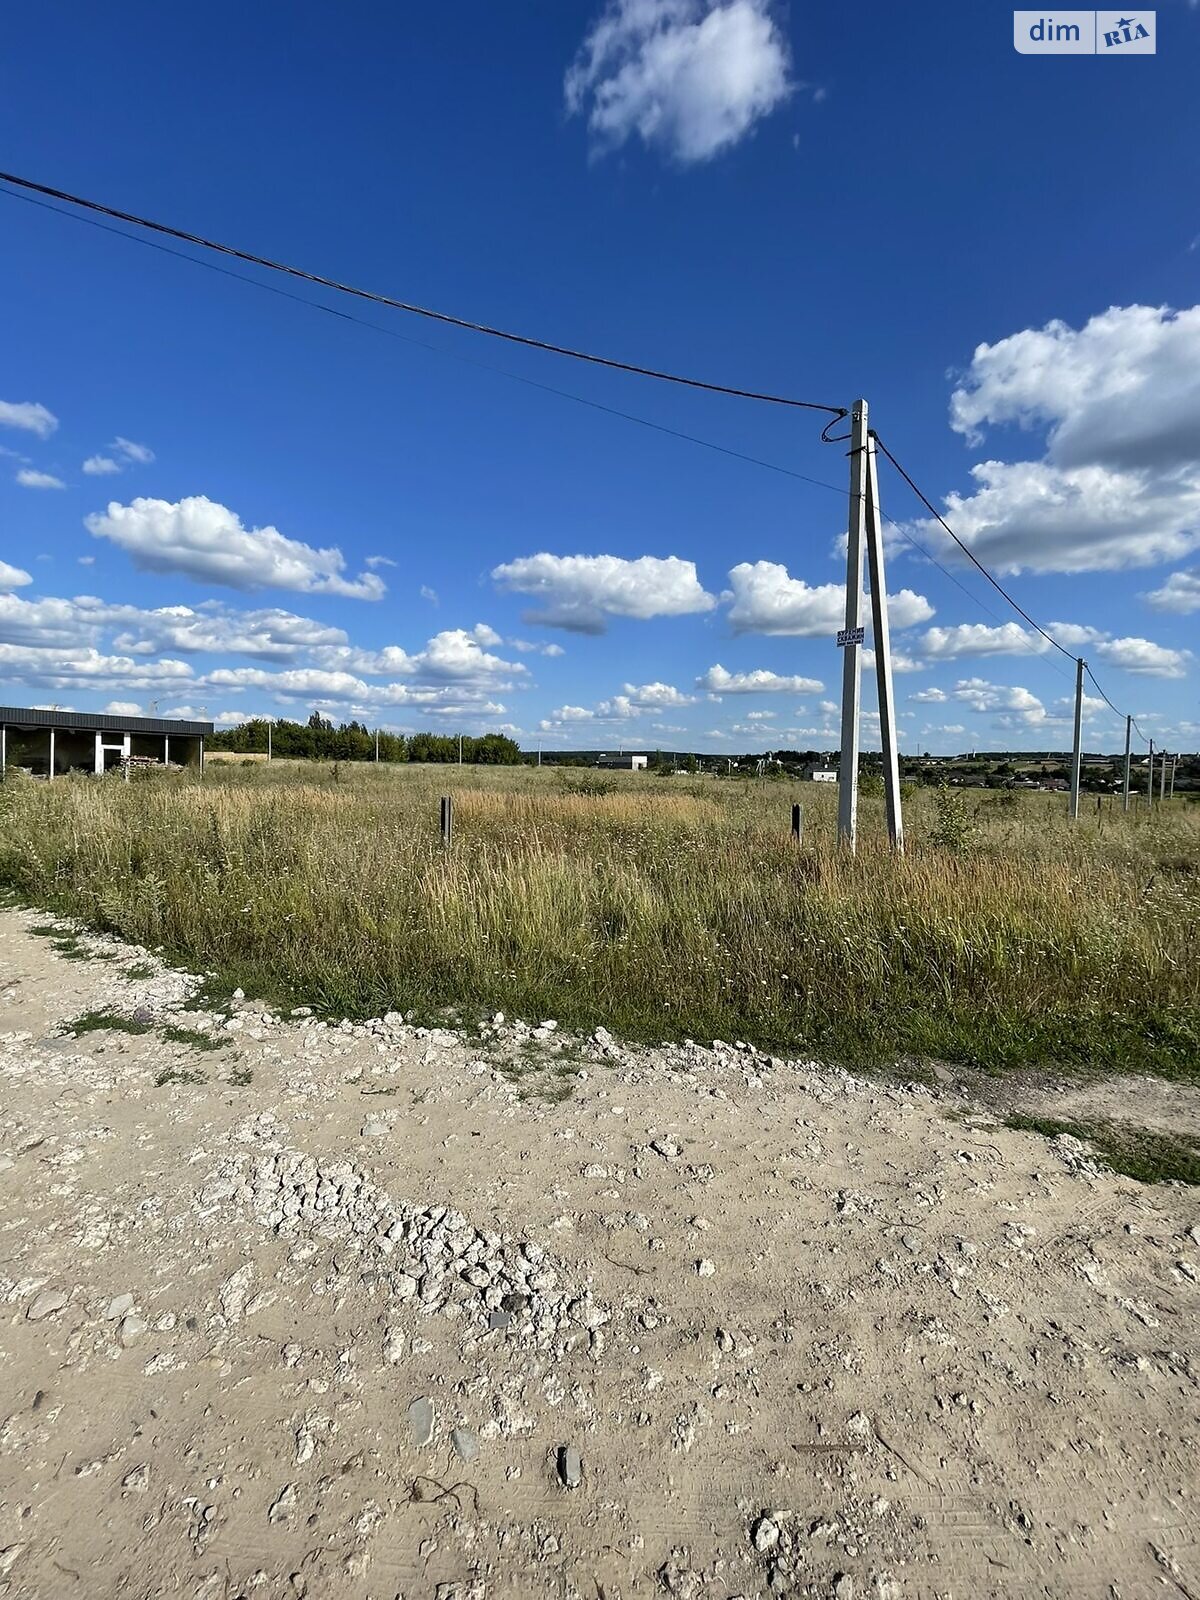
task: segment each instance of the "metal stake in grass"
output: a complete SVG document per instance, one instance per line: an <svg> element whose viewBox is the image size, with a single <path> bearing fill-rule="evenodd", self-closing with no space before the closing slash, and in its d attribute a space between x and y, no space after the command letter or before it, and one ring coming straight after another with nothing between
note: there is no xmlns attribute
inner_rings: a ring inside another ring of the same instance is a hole
<svg viewBox="0 0 1200 1600"><path fill-rule="evenodd" d="M791 835L798 845L802 839L803 811L800 803L793 803L791 810Z"/></svg>
<svg viewBox="0 0 1200 1600"><path fill-rule="evenodd" d="M448 847L452 844L453 824L453 800L452 796L447 795L440 798L440 822L441 838L444 845Z"/></svg>

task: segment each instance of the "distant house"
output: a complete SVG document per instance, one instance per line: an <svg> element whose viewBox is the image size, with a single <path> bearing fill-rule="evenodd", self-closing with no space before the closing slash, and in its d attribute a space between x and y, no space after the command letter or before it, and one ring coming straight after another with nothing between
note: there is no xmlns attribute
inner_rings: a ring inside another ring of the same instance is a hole
<svg viewBox="0 0 1200 1600"><path fill-rule="evenodd" d="M609 754L601 755L594 764L599 768L613 770L628 770L637 771L647 769L649 757L645 755L622 753L613 755Z"/></svg>
<svg viewBox="0 0 1200 1600"><path fill-rule="evenodd" d="M809 763L804 770L804 778L810 781L831 783L837 781L838 775L837 770L823 764Z"/></svg>
<svg viewBox="0 0 1200 1600"><path fill-rule="evenodd" d="M112 769L140 765L203 766L204 738L214 730L211 723L173 719L26 708L0 707L0 774L10 765L50 779L74 770L100 775Z"/></svg>

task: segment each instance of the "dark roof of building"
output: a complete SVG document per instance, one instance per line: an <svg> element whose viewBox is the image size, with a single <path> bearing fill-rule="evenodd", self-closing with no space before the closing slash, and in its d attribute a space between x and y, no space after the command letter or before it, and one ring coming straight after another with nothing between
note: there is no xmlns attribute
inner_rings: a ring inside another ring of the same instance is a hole
<svg viewBox="0 0 1200 1600"><path fill-rule="evenodd" d="M213 733L213 723L164 718L131 716L113 714L6 707L0 706L0 724L30 728L84 731L116 731L133 733L187 736L205 736Z"/></svg>

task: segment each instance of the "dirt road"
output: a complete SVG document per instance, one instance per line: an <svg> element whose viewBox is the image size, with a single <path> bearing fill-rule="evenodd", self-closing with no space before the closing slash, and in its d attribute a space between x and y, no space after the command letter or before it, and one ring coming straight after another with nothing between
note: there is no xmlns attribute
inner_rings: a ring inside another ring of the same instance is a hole
<svg viewBox="0 0 1200 1600"><path fill-rule="evenodd" d="M1197 1448L1200 1233L1196 1190L1139 1185L1096 1169L1079 1146L1010 1130L953 1087L892 1086L728 1046L640 1050L500 1022L481 1036L413 1028L397 1017L345 1030L238 1001L228 1013L188 1009L194 981L129 948L84 936L53 949L44 917L6 911L0 930L0 1592L33 1600L120 1596L629 1600L631 1596L1113 1597L1200 1596ZM1154 1103L1196 1117L1196 1092L1153 1087ZM67 1026L93 1012L118 1014L141 1033Z"/></svg>

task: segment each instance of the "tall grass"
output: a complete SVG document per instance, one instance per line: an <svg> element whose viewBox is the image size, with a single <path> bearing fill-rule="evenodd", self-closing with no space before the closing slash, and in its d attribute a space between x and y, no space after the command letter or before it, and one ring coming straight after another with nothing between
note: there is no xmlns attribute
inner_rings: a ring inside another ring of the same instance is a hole
<svg viewBox="0 0 1200 1600"><path fill-rule="evenodd" d="M342 1016L452 1006L471 1016L491 1009L645 1036L737 1037L856 1060L926 1054L993 1067L1023 1061L1200 1072L1200 809L1178 801L1152 820L1106 812L1070 826L1063 798L1033 795L1003 806L972 793L973 825L961 850L940 848L934 797L921 792L908 807L909 854L896 860L882 846L882 804L864 801L857 858L836 850L834 796L818 786L516 771L281 766L211 769L205 780L160 776L129 784L93 780L11 781L0 790L0 879L25 899L165 951L268 998L313 1004ZM455 793L455 844L446 851L438 838L436 796ZM805 804L805 844L798 849L787 833L791 800Z"/></svg>

